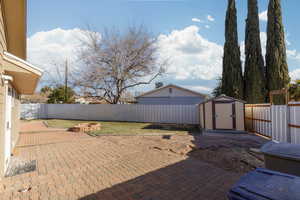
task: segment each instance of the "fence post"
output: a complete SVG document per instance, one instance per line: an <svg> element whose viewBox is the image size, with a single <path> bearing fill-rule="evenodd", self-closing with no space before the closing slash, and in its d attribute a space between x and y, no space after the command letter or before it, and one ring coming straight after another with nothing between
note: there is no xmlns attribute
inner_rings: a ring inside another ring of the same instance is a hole
<svg viewBox="0 0 300 200"><path fill-rule="evenodd" d="M251 109L251 131L255 132L254 127L254 113L253 115L254 111L254 106L252 106Z"/></svg>
<svg viewBox="0 0 300 200"><path fill-rule="evenodd" d="M289 125L290 123L290 107L287 103L286 108L286 122L287 136L287 142L290 143L292 142L291 134L291 130Z"/></svg>

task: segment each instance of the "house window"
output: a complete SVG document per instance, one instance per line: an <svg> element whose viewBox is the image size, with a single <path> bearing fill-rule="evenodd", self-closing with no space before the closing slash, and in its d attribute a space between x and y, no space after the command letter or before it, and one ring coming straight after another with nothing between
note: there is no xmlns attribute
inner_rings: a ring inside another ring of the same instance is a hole
<svg viewBox="0 0 300 200"><path fill-rule="evenodd" d="M173 90L172 92L172 88L169 88L169 93L172 94Z"/></svg>

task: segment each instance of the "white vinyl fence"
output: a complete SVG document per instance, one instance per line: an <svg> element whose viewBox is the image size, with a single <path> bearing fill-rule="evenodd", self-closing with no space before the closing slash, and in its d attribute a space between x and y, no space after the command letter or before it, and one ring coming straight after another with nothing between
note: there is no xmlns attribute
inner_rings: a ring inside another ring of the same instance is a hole
<svg viewBox="0 0 300 200"><path fill-rule="evenodd" d="M130 105L126 104L119 105L97 104L92 105L92 104L87 105L77 104L22 104L21 114L21 118L26 119L36 119L40 118L47 119L65 119L88 120L111 121L145 122L158 123L165 123L188 124L199 124L199 110L197 105L142 105L134 104Z"/></svg>
<svg viewBox="0 0 300 200"><path fill-rule="evenodd" d="M21 118L24 119L43 119L48 117L46 117L47 109L46 111L47 107L46 104L22 104L21 107Z"/></svg>
<svg viewBox="0 0 300 200"><path fill-rule="evenodd" d="M272 137L271 108L270 110L271 105L269 104L257 104L255 105L247 105L245 106L246 126L247 130L254 131L260 134L268 137Z"/></svg>
<svg viewBox="0 0 300 200"><path fill-rule="evenodd" d="M245 112L246 110L246 126L248 131L252 131L271 138L274 140L281 142L287 142L296 144L300 144L300 102L294 102L287 105L274 105L266 104L246 105Z"/></svg>

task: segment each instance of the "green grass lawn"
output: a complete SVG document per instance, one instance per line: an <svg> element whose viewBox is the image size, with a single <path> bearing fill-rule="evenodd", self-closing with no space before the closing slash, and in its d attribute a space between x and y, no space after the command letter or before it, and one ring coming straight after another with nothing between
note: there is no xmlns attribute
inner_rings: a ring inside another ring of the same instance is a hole
<svg viewBox="0 0 300 200"><path fill-rule="evenodd" d="M165 125L161 125L149 123L145 123L123 122L111 122L89 121L66 120L58 120L55 119L51 120L46 120L46 121L50 127L55 128L70 128L80 123L84 123L97 122L101 124L101 130L89 133L92 135L110 134L125 135L151 134L155 133L168 134L180 134L197 133L200 131L195 127L187 126Z"/></svg>

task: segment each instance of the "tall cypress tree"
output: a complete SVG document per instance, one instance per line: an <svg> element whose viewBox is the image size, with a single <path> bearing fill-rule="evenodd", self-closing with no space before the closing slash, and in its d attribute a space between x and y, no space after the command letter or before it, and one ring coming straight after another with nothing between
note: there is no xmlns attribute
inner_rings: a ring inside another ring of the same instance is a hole
<svg viewBox="0 0 300 200"><path fill-rule="evenodd" d="M288 70L287 60L286 55L286 49L285 40L284 27L282 23L282 19L281 2L280 0L270 0L269 4L268 13L267 37L266 61L266 70L267 88L268 92L275 90L279 90L285 88L287 88L290 81Z"/></svg>
<svg viewBox="0 0 300 200"><path fill-rule="evenodd" d="M228 0L228 6L226 16L225 39L224 52L223 61L222 86L222 93L235 98L242 99L243 97L243 86L242 67L240 57L240 50L238 42L237 23L237 18L236 11L235 0Z"/></svg>
<svg viewBox="0 0 300 200"><path fill-rule="evenodd" d="M244 76L245 82L245 100L249 103L261 103L265 102L266 93L265 92L265 81L264 76L265 72L264 63L261 46L260 35L259 20L257 0L248 0L248 14L246 22L245 48L245 53L246 57L245 64L245 72Z"/></svg>

